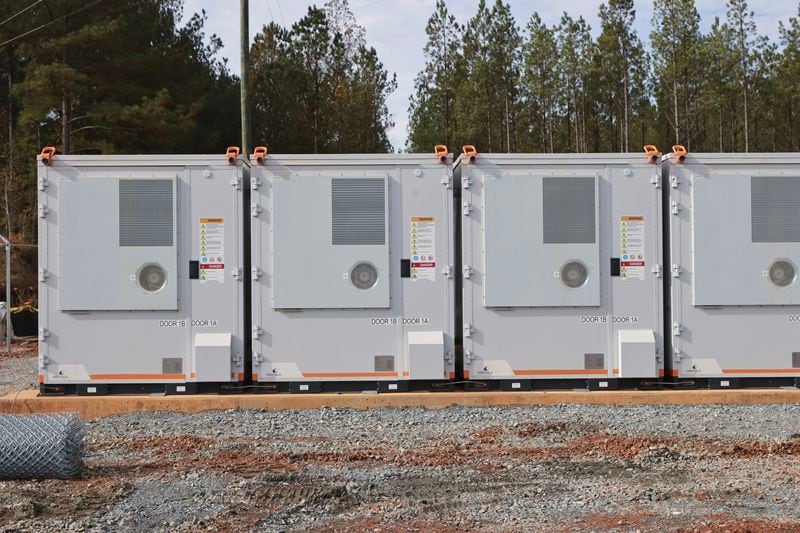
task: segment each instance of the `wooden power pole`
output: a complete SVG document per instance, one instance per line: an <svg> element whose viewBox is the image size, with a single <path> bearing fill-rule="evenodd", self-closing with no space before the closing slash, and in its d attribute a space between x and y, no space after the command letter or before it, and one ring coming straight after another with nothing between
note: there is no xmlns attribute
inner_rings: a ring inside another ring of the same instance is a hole
<svg viewBox="0 0 800 533"><path fill-rule="evenodd" d="M241 63L240 100L241 124L241 145L242 153L246 156L250 154L252 148L251 133L251 120L249 89L250 74L249 61L249 0L240 0L240 59Z"/></svg>

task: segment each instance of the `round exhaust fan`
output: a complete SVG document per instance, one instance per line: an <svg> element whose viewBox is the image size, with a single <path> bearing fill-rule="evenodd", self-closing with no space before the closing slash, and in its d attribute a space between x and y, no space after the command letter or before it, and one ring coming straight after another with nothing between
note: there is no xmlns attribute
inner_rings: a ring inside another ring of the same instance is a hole
<svg viewBox="0 0 800 533"><path fill-rule="evenodd" d="M585 284L588 278L588 271L586 266L580 261L570 261L562 266L560 273L560 278L565 285L570 288L580 288Z"/></svg>
<svg viewBox="0 0 800 533"><path fill-rule="evenodd" d="M147 292L154 293L158 292L165 287L167 280L167 275L166 271L161 265L153 263L148 263L139 268L136 278L140 287Z"/></svg>
<svg viewBox="0 0 800 533"><path fill-rule="evenodd" d="M796 270L793 264L787 260L778 260L773 262L769 270L769 278L772 283L780 287L785 287L793 283L796 278Z"/></svg>
<svg viewBox="0 0 800 533"><path fill-rule="evenodd" d="M357 288L363 290L369 289L375 286L378 281L378 272L376 267L368 262L359 262L351 269L350 276L351 283Z"/></svg>

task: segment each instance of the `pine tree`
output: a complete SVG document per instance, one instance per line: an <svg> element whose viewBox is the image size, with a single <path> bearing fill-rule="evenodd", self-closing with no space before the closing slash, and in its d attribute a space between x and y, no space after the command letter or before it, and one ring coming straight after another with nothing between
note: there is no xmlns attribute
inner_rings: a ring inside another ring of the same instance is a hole
<svg viewBox="0 0 800 533"><path fill-rule="evenodd" d="M676 144L685 144L691 151L697 132L696 122L698 107L697 103L701 74L701 65L699 53L702 42L699 26L700 18L693 0L655 0L654 7L653 24L654 28L650 35L653 52L660 66L654 74L658 105L661 111L660 116L666 119L672 132L672 141Z"/></svg>
<svg viewBox="0 0 800 533"><path fill-rule="evenodd" d="M525 128L524 135L530 142L525 144L525 149L531 151L556 152L556 131L558 120L559 79L558 74L559 53L554 29L549 28L542 21L538 13L534 13L527 26L528 37L522 46L522 55L523 73L522 77L523 109Z"/></svg>
<svg viewBox="0 0 800 533"><path fill-rule="evenodd" d="M458 125L456 118L456 97L457 85L464 71L458 36L460 29L454 16L449 13L444 0L437 0L435 10L429 19L426 26L427 41L423 50L426 60L424 69L417 75L415 82L415 92L410 101L409 114L408 149L412 152L426 152L431 150L434 145L443 143L452 149L457 137Z"/></svg>
<svg viewBox="0 0 800 533"><path fill-rule="evenodd" d="M558 72L562 89L560 97L565 124L563 144L565 151L584 152L589 150L588 136L589 112L590 103L587 93L595 48L590 32L591 28L582 17L573 20L566 12L562 15L559 25L556 29L556 36L559 57Z"/></svg>
<svg viewBox="0 0 800 533"><path fill-rule="evenodd" d="M741 104L743 124L744 152L750 152L750 92L755 66L763 49L763 41L758 36L753 12L749 10L746 0L729 0L727 4L727 24L730 34L728 43L731 48L731 52L736 59L736 67L734 71L736 82L740 89L742 99Z"/></svg>
<svg viewBox="0 0 800 533"><path fill-rule="evenodd" d="M779 28L781 44L783 48L776 74L776 91L778 95L778 104L783 112L778 115L784 117L783 123L779 125L779 130L787 140L787 144L782 149L790 151L800 151L800 93L797 89L800 85L800 7L798 7L798 16L789 18L788 23L781 22Z"/></svg>

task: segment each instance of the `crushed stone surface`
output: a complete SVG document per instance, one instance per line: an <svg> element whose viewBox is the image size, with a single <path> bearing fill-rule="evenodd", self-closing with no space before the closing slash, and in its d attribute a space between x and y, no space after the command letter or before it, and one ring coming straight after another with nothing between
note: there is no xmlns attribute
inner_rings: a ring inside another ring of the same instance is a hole
<svg viewBox="0 0 800 533"><path fill-rule="evenodd" d="M0 530L116 531L121 530L178 531L389 531L676 531L697 532L800 531L800 405L724 406L656 406L624 407L564 405L542 407L452 408L433 410L419 408L321 409L298 411L235 410L195 414L141 413L111 417L87 422L87 468L77 480L0 481Z"/></svg>
<svg viewBox="0 0 800 533"><path fill-rule="evenodd" d="M37 388L37 341L33 339L21 341L16 341L11 345L12 351L8 353L4 339L0 339L0 376L0 395L12 394L22 390Z"/></svg>

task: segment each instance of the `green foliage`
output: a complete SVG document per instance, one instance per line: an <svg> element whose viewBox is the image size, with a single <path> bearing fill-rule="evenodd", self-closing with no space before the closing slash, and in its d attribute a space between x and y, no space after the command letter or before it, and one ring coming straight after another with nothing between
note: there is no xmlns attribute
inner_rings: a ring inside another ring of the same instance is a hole
<svg viewBox="0 0 800 533"><path fill-rule="evenodd" d="M373 48L366 47L363 37L363 29L356 25L345 0L328 3L325 10L309 7L308 14L287 30L273 23L263 28L256 37L251 53L251 79L254 107L254 137L258 144L266 144L272 151L298 153L389 152L392 148L386 133L393 125L385 100L396 89L396 79L388 74Z"/></svg>

